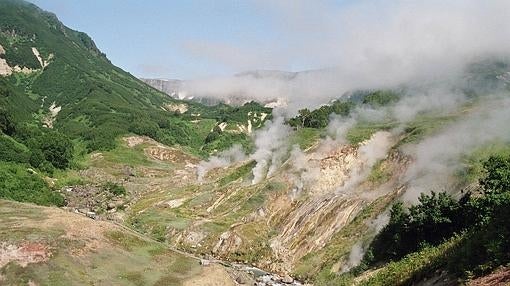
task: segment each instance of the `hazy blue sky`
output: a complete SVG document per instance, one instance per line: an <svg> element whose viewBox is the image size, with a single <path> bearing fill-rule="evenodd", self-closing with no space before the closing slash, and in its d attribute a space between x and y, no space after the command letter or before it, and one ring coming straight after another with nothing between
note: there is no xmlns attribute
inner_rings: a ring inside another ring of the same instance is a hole
<svg viewBox="0 0 510 286"><path fill-rule="evenodd" d="M138 76L151 77L192 78L215 75L225 75L249 69L275 69L298 70L315 67L323 63L310 62L304 50L292 57L291 47L301 44L293 37L289 37L288 24L282 11L294 8L294 1L224 1L220 0L210 1L200 0L192 1L184 0L178 1L156 0L146 1L128 0L29 0L44 9L55 13L64 24L74 29L86 32L91 36L102 51L117 65ZM325 1L324 7L314 8L321 9L331 6L338 7L342 1ZM295 1L297 9L308 13L307 5Z"/></svg>

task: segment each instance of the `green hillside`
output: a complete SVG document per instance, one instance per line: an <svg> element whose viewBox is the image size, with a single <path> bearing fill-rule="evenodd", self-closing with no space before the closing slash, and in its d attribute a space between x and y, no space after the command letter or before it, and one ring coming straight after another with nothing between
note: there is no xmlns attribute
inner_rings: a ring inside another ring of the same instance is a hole
<svg viewBox="0 0 510 286"><path fill-rule="evenodd" d="M145 84L130 74L113 65L85 33L72 30L62 24L56 16L24 1L10 0L0 0L0 60L9 72L0 77L0 131L4 134L0 138L0 160L13 163L29 165L36 170L33 175L52 174L55 169L66 169L76 167L76 163L84 154L98 150L111 150L116 148L117 137L131 133L147 136L167 145L180 145L189 152L201 156L220 151L236 143L240 143L246 148L250 148L248 133L235 130L222 130L214 126L224 122L230 126L245 125L250 118L258 129L264 121L256 118L261 113L271 114L271 110L253 102L237 108L225 105L208 107L192 102L183 102L175 100ZM19 180L15 177L5 180Z"/></svg>

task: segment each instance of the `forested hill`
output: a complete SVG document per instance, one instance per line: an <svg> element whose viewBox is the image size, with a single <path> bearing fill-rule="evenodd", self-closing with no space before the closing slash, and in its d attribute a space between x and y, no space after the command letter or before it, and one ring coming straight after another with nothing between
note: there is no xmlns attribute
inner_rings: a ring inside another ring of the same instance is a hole
<svg viewBox="0 0 510 286"><path fill-rule="evenodd" d="M222 106L206 107L198 103L175 100L140 81L132 75L113 65L87 34L70 29L60 22L54 14L44 11L32 4L19 0L0 0L0 164L8 164L0 166L0 179L13 184L1 188L0 197L43 203L56 200L45 198L38 193L18 192L14 185L23 185L23 178L34 181L27 172L27 167L33 168L37 174L52 174L54 170L71 168L77 158L87 153L114 149L118 144L118 138L129 133L147 136L167 145L174 146L178 145L195 155L206 156L229 147L235 142L249 148L249 135L253 124L253 129L260 127L265 119L270 117L271 110L256 103L248 103L240 107ZM33 190L49 189L41 182Z"/></svg>
<svg viewBox="0 0 510 286"><path fill-rule="evenodd" d="M0 43L2 51L4 75L10 75L2 80L2 102L16 120L29 121L38 120L48 125L52 125L72 137L86 137L90 148L104 148L106 144L115 135L124 132L128 127L126 123L145 114L147 110L161 110L160 107L170 101L164 95L150 88L131 75L112 65L106 57L96 46L90 37L84 33L72 30L63 25L53 14L41 10L34 5L25 2L12 0L1 0L0 5ZM39 118L34 118L33 113L38 113ZM101 139L107 142L96 142Z"/></svg>
<svg viewBox="0 0 510 286"><path fill-rule="evenodd" d="M84 33L72 30L62 24L55 15L44 11L32 4L16 0L0 0L0 65L1 107L14 121L48 126L62 132L71 138L79 138L85 140L88 150L108 149L113 147L115 137L128 132L142 133L170 145L178 143L198 147L202 142L193 142L198 140L188 119L177 115L186 111L181 108L175 108L176 101L143 83L130 74L111 64L106 55L101 52L90 37ZM224 106L217 109L217 113L191 102L186 108L188 112L216 119L220 117L219 113L224 113Z"/></svg>

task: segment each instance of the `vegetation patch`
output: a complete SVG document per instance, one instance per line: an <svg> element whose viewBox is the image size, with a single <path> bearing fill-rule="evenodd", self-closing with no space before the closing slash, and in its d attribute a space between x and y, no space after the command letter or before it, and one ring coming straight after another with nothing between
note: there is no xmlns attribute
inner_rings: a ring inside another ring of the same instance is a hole
<svg viewBox="0 0 510 286"><path fill-rule="evenodd" d="M314 128L299 128L293 133L291 138L290 139L290 144L292 145L296 145L296 144L301 148L299 149L305 150L309 148L319 141L322 131L318 129Z"/></svg>
<svg viewBox="0 0 510 286"><path fill-rule="evenodd" d="M346 137L350 144L358 144L371 138L373 134L379 131L388 130L392 129L396 126L396 122L387 122L385 123L360 123L347 131Z"/></svg>
<svg viewBox="0 0 510 286"><path fill-rule="evenodd" d="M251 174L251 171L256 164L256 162L255 161L251 161L237 168L232 172L218 180L218 184L221 186L224 186L229 183L237 180L241 178L245 178L247 175Z"/></svg>
<svg viewBox="0 0 510 286"><path fill-rule="evenodd" d="M392 174L384 160L379 160L372 168L370 173L368 177L368 181L374 184L380 184L385 182L389 180Z"/></svg>
<svg viewBox="0 0 510 286"><path fill-rule="evenodd" d="M24 202L30 202L42 205L49 205L64 206L64 198L59 193L52 191L44 180L37 174L28 170L26 166L12 163L0 162L0 198L1 198Z"/></svg>
<svg viewBox="0 0 510 286"><path fill-rule="evenodd" d="M422 274L440 267L457 276L466 277L488 274L499 266L510 263L510 229L507 222L510 218L510 156L499 154L482 161L485 174L479 181L480 187L479 194L467 193L458 201L445 193L426 195L422 194L418 204L405 209L401 203L397 203L392 207L390 221L376 237L366 252L361 264L352 272L357 273L382 263L391 262L372 279L368 280L367 285L380 285L389 281L394 285L409 284Z"/></svg>
<svg viewBox="0 0 510 286"><path fill-rule="evenodd" d="M105 233L105 235L109 240L117 245L121 246L124 249L129 251L134 249L137 248L147 246L148 244L147 242L135 236L126 235L124 232L116 230L112 230Z"/></svg>

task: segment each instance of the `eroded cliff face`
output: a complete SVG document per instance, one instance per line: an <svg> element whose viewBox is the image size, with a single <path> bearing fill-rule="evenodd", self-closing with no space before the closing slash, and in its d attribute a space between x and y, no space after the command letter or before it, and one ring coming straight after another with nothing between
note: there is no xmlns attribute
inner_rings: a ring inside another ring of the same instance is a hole
<svg viewBox="0 0 510 286"><path fill-rule="evenodd" d="M6 52L5 48L0 44L0 76L8 76L14 73L19 73L30 74L42 70L48 66L54 58L54 56L51 52L46 59L43 58L36 47L32 47L31 50L33 54L36 58L40 64L40 68L34 69L27 67L17 65L11 66L9 65L4 57Z"/></svg>
<svg viewBox="0 0 510 286"><path fill-rule="evenodd" d="M382 161L391 169L401 171L405 168L408 162L404 157L395 153L390 153L390 148L396 140L388 133L383 132L374 135L372 139L358 146L342 145L331 147L318 146L315 150L310 150L306 155L306 161L307 171L315 174L314 178L305 181L296 195L295 179L286 172L281 172L279 176L283 180L290 180L293 187L282 193L279 199L269 201L267 205L267 217L264 222L277 230L277 234L269 240L274 262L267 264L273 271L286 272L292 271L296 263L307 254L320 250L329 243L333 236L337 234L357 216L362 209L378 198L389 195L398 189L400 182L398 175L389 174L386 181L377 183L371 182L369 177L375 164ZM379 150L371 149L375 143Z"/></svg>
<svg viewBox="0 0 510 286"><path fill-rule="evenodd" d="M151 162L134 168L124 184L133 196L123 215L118 217L126 224L160 240L164 240L179 248L208 257L213 257L255 265L266 270L283 274L292 273L305 256L319 252L330 244L369 205L380 198L393 196L402 185L400 176L408 166L409 159L391 147L399 140L386 132L375 133L372 139L359 145L333 144L325 146L323 142L304 152L300 151L299 158L291 156L277 171L260 183L251 184L251 169L253 165L249 160L233 163L228 166L209 170L202 181L198 181L196 172L199 159L178 149L165 146L145 137L128 137L123 140L126 147L140 152ZM374 180L372 173L383 168L386 175L383 180ZM95 154L95 166L108 165L98 161L107 159L108 155ZM113 165L110 171L89 173L103 176L119 168ZM362 232L372 231L367 221L367 226Z"/></svg>
<svg viewBox="0 0 510 286"><path fill-rule="evenodd" d="M389 195L400 187L400 181L397 172L401 174L409 161L397 152L389 150L396 140L390 133L381 132L374 135L372 139L357 146L348 145L324 146L319 145L305 153L302 159L305 174L296 174L296 170L285 165L273 176L256 185L251 186L241 178L228 184L226 188L210 193L215 198L200 206L206 208L205 217L198 220L193 220L185 230L176 232L177 238L174 242L227 259L241 259L272 271L283 273L290 273L298 261L307 254L320 250L337 234L357 216L363 208L380 197ZM371 182L369 178L375 164L383 162L389 177L383 182ZM223 223L232 222L217 233L207 231L207 225ZM215 170L214 175L207 178L211 183L228 173L229 167L222 170ZM261 202L246 209L246 202L262 194L265 199ZM278 185L274 190L266 191L267 185Z"/></svg>

